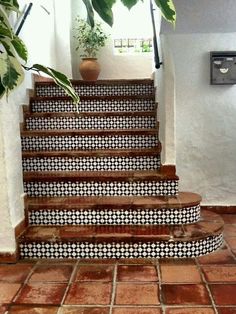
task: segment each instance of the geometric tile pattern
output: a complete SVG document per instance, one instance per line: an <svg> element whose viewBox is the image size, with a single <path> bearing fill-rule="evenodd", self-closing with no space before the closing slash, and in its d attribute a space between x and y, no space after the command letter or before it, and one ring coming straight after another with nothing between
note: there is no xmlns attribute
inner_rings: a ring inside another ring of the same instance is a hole
<svg viewBox="0 0 236 314"><path fill-rule="evenodd" d="M57 151L80 150L107 149L113 149L152 148L158 146L158 140L157 136L153 135L115 135L101 136L97 135L91 136L90 135L82 136L75 135L73 136L32 136L28 137L22 136L22 151L51 151L55 150Z"/></svg>
<svg viewBox="0 0 236 314"><path fill-rule="evenodd" d="M154 84L145 84L139 83L141 84L108 84L110 85L102 84L82 84L73 86L75 90L79 96L114 96L118 95L121 96L130 95L128 96L135 95L153 95L154 91ZM66 96L65 92L59 87L55 85L49 84L51 85L46 85L40 84L42 85L36 85L36 95L45 97L60 96Z"/></svg>
<svg viewBox="0 0 236 314"><path fill-rule="evenodd" d="M104 242L34 242L22 242L20 245L20 254L21 258L27 258L31 259L38 258L57 259L70 258L68 259L77 258L154 258L160 258L164 257L175 258L191 258L196 257L210 253L218 249L223 244L223 237L221 233L213 236L209 236L203 239L183 242L178 241L138 242Z"/></svg>
<svg viewBox="0 0 236 314"><path fill-rule="evenodd" d="M113 171L156 170L160 169L160 155L154 156L141 156L133 157L117 156L95 157L39 157L23 158L22 162L23 166L23 171Z"/></svg>
<svg viewBox="0 0 236 314"><path fill-rule="evenodd" d="M82 99L78 106L79 108L79 112L118 112L125 111L123 112L146 111L151 111L155 110L155 101L150 99L96 99L90 100ZM36 113L45 112L76 112L77 108L76 107L71 100L55 99L49 100L33 100L31 103L31 108L32 112Z"/></svg>
<svg viewBox="0 0 236 314"><path fill-rule="evenodd" d="M50 182L32 181L24 181L24 190L26 194L30 197L43 197L84 196L172 196L178 194L178 180L148 181L144 180L134 181L81 181L83 180L74 182L68 181L55 181Z"/></svg>
<svg viewBox="0 0 236 314"><path fill-rule="evenodd" d="M191 207L183 208L153 209L125 209L115 210L103 208L98 210L94 209L86 209L78 210L80 209L61 210L53 209L49 210L45 209L29 211L29 225L58 225L56 226L64 225L162 225L164 224L173 225L195 223L200 219L200 205Z"/></svg>
<svg viewBox="0 0 236 314"><path fill-rule="evenodd" d="M124 129L147 128L155 128L156 122L155 117L151 116L134 116L104 116L98 117L94 116L80 117L81 116L75 117L30 117L26 119L26 130L41 130L64 129L119 129Z"/></svg>

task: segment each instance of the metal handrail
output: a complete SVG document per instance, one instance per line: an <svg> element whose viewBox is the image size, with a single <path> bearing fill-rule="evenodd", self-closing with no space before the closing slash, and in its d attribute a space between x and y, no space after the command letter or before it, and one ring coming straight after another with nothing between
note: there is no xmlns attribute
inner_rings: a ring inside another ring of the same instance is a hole
<svg viewBox="0 0 236 314"><path fill-rule="evenodd" d="M150 10L152 23L153 31L153 42L154 54L155 68L158 69L159 69L162 64L162 62L160 62L160 60L158 48L157 39L155 23L154 12L155 9L153 5L152 0L150 0Z"/></svg>
<svg viewBox="0 0 236 314"><path fill-rule="evenodd" d="M33 3L29 3L26 10L25 11L22 18L20 23L15 33L18 36L26 20L26 19L30 12L33 5Z"/></svg>

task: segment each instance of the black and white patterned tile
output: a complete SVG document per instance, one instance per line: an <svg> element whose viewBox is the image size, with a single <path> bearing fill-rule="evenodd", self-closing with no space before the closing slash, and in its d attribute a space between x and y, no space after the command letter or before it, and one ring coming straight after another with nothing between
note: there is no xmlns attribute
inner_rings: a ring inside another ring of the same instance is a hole
<svg viewBox="0 0 236 314"><path fill-rule="evenodd" d="M85 196L172 196L178 194L178 180L148 181L144 180L136 181L81 181L83 180L74 182L68 181L54 181L50 182L32 181L28 181L24 182L24 192L30 197L62 197Z"/></svg>
<svg viewBox="0 0 236 314"><path fill-rule="evenodd" d="M146 148L150 148L157 147L159 143L158 136L150 135L124 135L96 136L92 136L86 135L88 136L40 136L22 136L21 142L23 151L55 151L85 150L106 149L127 149Z"/></svg>
<svg viewBox="0 0 236 314"><path fill-rule="evenodd" d="M58 225L56 226L65 225L169 225L188 224L197 222L200 218L200 205L190 207L182 208L154 209L123 209L119 210L105 209L84 209L80 210L78 209L62 210L53 209L47 210L45 209L29 211L29 225Z"/></svg>
<svg viewBox="0 0 236 314"><path fill-rule="evenodd" d="M22 162L23 166L23 171L131 171L138 170L136 171L145 170L158 170L160 167L160 155L154 156L146 156L128 157L120 156L92 157L37 157L23 158Z"/></svg>
<svg viewBox="0 0 236 314"><path fill-rule="evenodd" d="M154 95L154 84L145 84L139 83L141 84L85 84L87 85L82 84L73 86L76 92L80 96L114 96L147 95ZM64 90L59 87L55 85L50 84L41 84L36 86L36 95L42 97L66 96Z"/></svg>
<svg viewBox="0 0 236 314"><path fill-rule="evenodd" d="M95 99L91 100L81 99L78 107L80 112L120 112L124 111L125 112L150 111L154 111L156 106L154 100L146 99ZM76 112L77 108L71 100L51 99L53 100L33 100L31 103L31 108L32 112L36 113L51 112Z"/></svg>
<svg viewBox="0 0 236 314"><path fill-rule="evenodd" d="M137 129L148 129L155 128L156 124L156 120L154 116L143 116L89 116L67 117L63 116L59 117L30 117L26 118L25 124L27 130L44 130L67 129L85 129L83 130L92 129Z"/></svg>
<svg viewBox="0 0 236 314"><path fill-rule="evenodd" d="M104 258L102 259L111 258L192 258L204 255L215 251L223 244L223 237L221 233L220 234L193 241L182 241L138 242L78 242L29 242L31 243L23 242L20 245L20 256L23 260L25 258L32 259L62 259L69 258L67 259L80 258Z"/></svg>

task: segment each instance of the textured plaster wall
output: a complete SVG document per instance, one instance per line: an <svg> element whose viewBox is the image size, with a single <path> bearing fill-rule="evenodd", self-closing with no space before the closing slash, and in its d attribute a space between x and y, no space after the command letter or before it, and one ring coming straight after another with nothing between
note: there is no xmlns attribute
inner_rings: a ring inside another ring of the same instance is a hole
<svg viewBox="0 0 236 314"><path fill-rule="evenodd" d="M236 86L214 86L210 85L210 75L209 52L213 50L236 50L236 33L221 33L219 34L180 34L164 35L165 43L165 47L173 52L175 83L176 87L176 160L177 172L180 177L180 188L183 190L188 190L200 193L203 197L203 203L212 205L219 204L233 205L236 204L236 187L236 125L235 121L236 113ZM172 72L169 76L173 76Z"/></svg>
<svg viewBox="0 0 236 314"><path fill-rule="evenodd" d="M15 252L15 241L14 230L15 226L23 220L24 216L23 191L23 185L21 159L20 126L21 114L21 105L28 102L28 97L27 88L32 88L32 83L31 74L26 73L24 83L9 96L7 101L5 97L0 100L0 193L0 214L1 218L0 231L0 252ZM44 0L40 1L33 1L34 5L30 15L25 24L20 36L26 43L29 53L29 65L36 62L51 66L55 66L55 52L54 29L53 0L47 1ZM21 8L28 1L20 1ZM45 6L49 13L45 12L41 5Z"/></svg>

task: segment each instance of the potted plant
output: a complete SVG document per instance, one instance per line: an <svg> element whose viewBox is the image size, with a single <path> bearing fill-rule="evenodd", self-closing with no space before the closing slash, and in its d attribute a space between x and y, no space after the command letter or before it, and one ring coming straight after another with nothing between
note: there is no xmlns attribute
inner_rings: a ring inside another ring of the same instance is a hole
<svg viewBox="0 0 236 314"><path fill-rule="evenodd" d="M92 28L84 19L76 17L77 26L75 29L76 35L73 36L77 41L77 45L76 50L79 50L81 53L82 60L79 66L79 70L82 77L85 81L96 81L99 75L101 69L99 64L97 61L97 54L102 46L104 47L107 39L107 35L104 32L101 26L101 23L95 22Z"/></svg>

